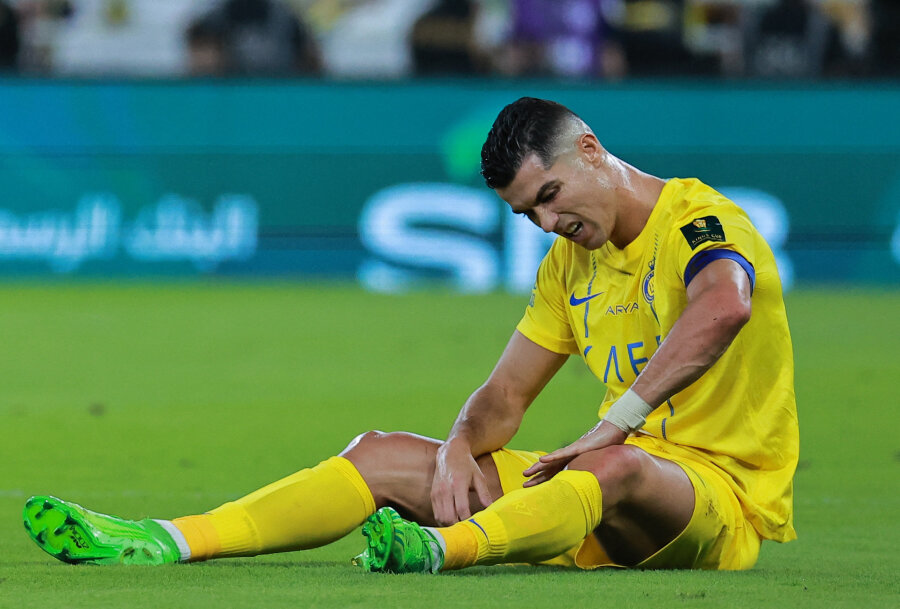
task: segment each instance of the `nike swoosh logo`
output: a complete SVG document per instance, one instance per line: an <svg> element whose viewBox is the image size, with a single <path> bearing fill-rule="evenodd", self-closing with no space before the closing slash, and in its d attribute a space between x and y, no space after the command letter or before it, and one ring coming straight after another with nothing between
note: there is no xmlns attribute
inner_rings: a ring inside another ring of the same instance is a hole
<svg viewBox="0 0 900 609"><path fill-rule="evenodd" d="M594 298L603 294L605 292L600 292L595 294L589 295L583 298L576 298L574 292L570 295L569 304L572 306L578 306Z"/></svg>

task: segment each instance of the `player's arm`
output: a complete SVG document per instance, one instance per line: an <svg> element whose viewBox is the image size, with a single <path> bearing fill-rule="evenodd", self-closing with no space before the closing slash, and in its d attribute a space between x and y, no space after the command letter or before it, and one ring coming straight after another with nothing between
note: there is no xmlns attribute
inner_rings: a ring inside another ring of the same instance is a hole
<svg viewBox="0 0 900 609"><path fill-rule="evenodd" d="M721 357L750 318L751 312L751 286L748 274L738 263L728 259L719 259L710 263L696 275L687 287L688 304L666 338L632 385L631 390L649 406L654 409L701 377ZM573 458L581 453L624 442L628 433L605 419L571 445L542 457L540 461L524 473L533 477L525 486L538 484L552 477Z"/></svg>
<svg viewBox="0 0 900 609"><path fill-rule="evenodd" d="M655 408L700 378L724 353L751 316L751 284L746 271L736 262L724 258L710 263L687 286L688 304L664 341L637 378L631 389L651 406Z"/></svg>
<svg viewBox="0 0 900 609"><path fill-rule="evenodd" d="M475 490L484 507L492 502L485 479L474 459L503 447L515 434L529 405L566 360L568 355L555 353L535 344L516 329L488 380L470 396L462 408L446 440L438 450L435 475L431 495L435 518L439 523L450 524L470 517L469 496L470 488Z"/></svg>

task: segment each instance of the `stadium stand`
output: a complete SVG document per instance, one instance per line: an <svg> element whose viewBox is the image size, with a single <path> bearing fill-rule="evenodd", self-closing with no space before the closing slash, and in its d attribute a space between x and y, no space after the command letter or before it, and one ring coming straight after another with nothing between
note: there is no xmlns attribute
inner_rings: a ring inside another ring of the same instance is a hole
<svg viewBox="0 0 900 609"><path fill-rule="evenodd" d="M122 76L157 77L251 75L300 75L344 79L399 79L420 75L498 75L510 77L544 76L583 79L616 79L624 77L734 77L823 78L898 74L900 61L897 3L890 0L492 0L209 0L200 3L177 0L5 0L0 11L0 68L24 73L84 77Z"/></svg>

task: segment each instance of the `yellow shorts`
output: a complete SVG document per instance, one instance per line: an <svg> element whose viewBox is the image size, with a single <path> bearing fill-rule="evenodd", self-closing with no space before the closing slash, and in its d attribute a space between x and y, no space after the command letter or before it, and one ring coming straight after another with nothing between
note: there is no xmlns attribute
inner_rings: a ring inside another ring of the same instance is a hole
<svg viewBox="0 0 900 609"><path fill-rule="evenodd" d="M757 560L761 539L750 523L745 520L738 500L723 478L706 464L677 446L650 436L641 435L631 437L626 441L653 455L675 462L685 471L694 488L695 502L693 514L686 528L670 543L635 567L646 569L705 569L738 570L751 568ZM520 488L526 479L521 473L546 453L503 449L492 453L504 494ZM596 537L591 534L579 544L561 555L539 564L578 567L584 569L603 567L622 567L609 559Z"/></svg>

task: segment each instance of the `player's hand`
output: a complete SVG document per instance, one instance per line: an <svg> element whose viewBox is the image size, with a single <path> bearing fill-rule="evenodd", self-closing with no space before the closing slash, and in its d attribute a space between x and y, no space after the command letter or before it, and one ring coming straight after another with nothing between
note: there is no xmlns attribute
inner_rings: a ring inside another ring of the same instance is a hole
<svg viewBox="0 0 900 609"><path fill-rule="evenodd" d="M580 454L614 445L623 444L628 434L609 422L602 421L572 444L540 457L539 461L524 471L523 475L530 478L522 485L526 487L535 486L550 479L567 466L570 461Z"/></svg>
<svg viewBox="0 0 900 609"><path fill-rule="evenodd" d="M470 490L474 490L484 508L493 502L489 491L487 482L467 443L459 438L443 443L437 452L436 465L431 494L431 499L435 520L441 525L447 526L471 517L470 498Z"/></svg>

